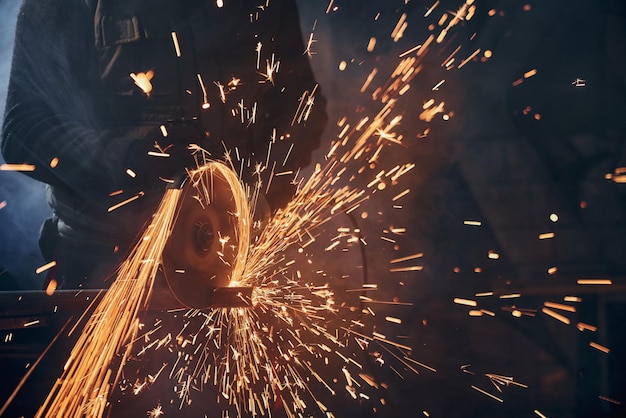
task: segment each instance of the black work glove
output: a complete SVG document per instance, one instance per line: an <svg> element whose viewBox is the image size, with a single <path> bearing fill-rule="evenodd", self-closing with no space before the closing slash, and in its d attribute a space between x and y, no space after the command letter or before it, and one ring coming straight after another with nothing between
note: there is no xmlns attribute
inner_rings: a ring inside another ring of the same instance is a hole
<svg viewBox="0 0 626 418"><path fill-rule="evenodd" d="M190 144L202 144L203 136L197 127L180 124L166 127L166 137L160 127L154 128L142 139L134 141L129 147L126 155L125 164L128 169L127 174L135 179L142 187L151 188L158 188L170 183L185 173L185 169L192 169L197 167L192 150L188 148Z"/></svg>
<svg viewBox="0 0 626 418"><path fill-rule="evenodd" d="M267 194L265 197L271 212L273 213L280 209L284 209L294 197L296 190L296 185L292 183L291 176L282 176L274 178Z"/></svg>

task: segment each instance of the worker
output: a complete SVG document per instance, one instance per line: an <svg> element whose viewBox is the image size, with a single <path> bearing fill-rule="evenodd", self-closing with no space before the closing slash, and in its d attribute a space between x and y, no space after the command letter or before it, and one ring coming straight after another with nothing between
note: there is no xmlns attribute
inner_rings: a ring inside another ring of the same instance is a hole
<svg viewBox="0 0 626 418"><path fill-rule="evenodd" d="M308 165L326 124L325 101L317 87L301 33L295 0L275 0L259 5L233 0L83 0L68 2L61 0L24 0L18 19L2 139L2 153L7 163L30 164L35 170L26 173L48 185L48 199L54 215L42 225L39 245L46 262L56 261L56 267L50 270L49 280L64 288L103 288L153 215L167 185L175 176L197 165L199 152L189 145L196 144L216 159L229 159L244 181L253 184L260 171L263 192L272 210L285 206L295 191L294 177L300 167Z"/></svg>

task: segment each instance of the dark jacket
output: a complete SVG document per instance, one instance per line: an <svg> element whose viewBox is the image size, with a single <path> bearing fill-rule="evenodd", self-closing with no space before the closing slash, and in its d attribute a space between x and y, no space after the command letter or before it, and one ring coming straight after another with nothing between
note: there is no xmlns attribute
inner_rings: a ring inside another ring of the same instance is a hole
<svg viewBox="0 0 626 418"><path fill-rule="evenodd" d="M166 184L146 174L161 162L144 156L161 124L177 133L177 126L185 126L186 137L160 138L158 145L184 147L189 142L198 143L219 159L227 148L246 181L252 181L251 168L257 163L267 164L264 182L276 163L274 171L294 170L309 163L312 150L317 149L326 120L324 98L318 93L307 121L296 116L302 100L316 88L300 30L297 9L293 0L273 0L268 7L252 6L250 1L226 1L220 9L213 0L25 0L20 12L3 129L2 151L6 162L35 164L35 170L29 175L50 185L50 202L56 216L42 228L42 250L47 259L57 259L59 264L87 264L68 281L76 283L84 276L104 273L91 267L104 259L107 270L121 259L157 206ZM286 177L273 180L285 182L271 187L267 198L274 208L285 204L293 190ZM153 73L151 93L147 94L134 84L130 74ZM142 191L142 197L110 213L107 208ZM265 74L273 62L278 70L270 80ZM181 56L176 51L172 33L176 34ZM127 167L138 173L135 179L126 174ZM189 164L189 158L182 158L178 170ZM205 101L211 105L207 110L201 106Z"/></svg>

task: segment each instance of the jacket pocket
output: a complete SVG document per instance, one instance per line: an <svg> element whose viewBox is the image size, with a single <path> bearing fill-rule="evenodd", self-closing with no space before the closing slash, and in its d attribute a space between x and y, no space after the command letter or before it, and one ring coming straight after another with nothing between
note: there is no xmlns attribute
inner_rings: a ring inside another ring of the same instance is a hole
<svg viewBox="0 0 626 418"><path fill-rule="evenodd" d="M105 88L116 95L129 96L160 96L177 94L179 79L177 58L172 36L171 24L165 16L153 12L139 13L129 16L103 15L99 21L97 29L100 35L100 44L95 46L98 50L100 78ZM138 76L144 83L136 83Z"/></svg>

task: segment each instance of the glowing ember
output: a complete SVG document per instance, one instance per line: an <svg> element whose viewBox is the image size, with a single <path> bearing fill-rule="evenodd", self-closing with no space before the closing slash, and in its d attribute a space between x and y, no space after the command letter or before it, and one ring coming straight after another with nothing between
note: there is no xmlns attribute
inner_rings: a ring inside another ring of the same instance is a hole
<svg viewBox="0 0 626 418"><path fill-rule="evenodd" d="M136 86L140 88L146 95L150 95L152 91L152 85L150 81L154 75L154 71L148 71L145 73L141 72L136 74L131 72L130 76L133 80Z"/></svg>
<svg viewBox="0 0 626 418"><path fill-rule="evenodd" d="M31 164L12 164L2 163L4 164L0 164L0 171L19 171L26 172L33 171L35 170L35 166Z"/></svg>
<svg viewBox="0 0 626 418"><path fill-rule="evenodd" d="M35 274L39 274L56 266L56 261L52 261L48 263L37 268L35 272L37 273Z"/></svg>

